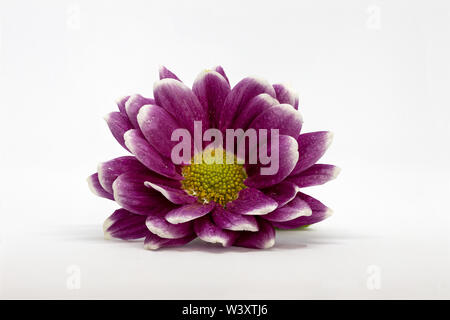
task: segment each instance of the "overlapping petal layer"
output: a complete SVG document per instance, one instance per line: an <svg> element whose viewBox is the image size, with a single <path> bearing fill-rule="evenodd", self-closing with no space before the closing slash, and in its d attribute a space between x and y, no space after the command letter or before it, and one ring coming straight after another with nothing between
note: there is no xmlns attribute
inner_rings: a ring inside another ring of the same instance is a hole
<svg viewBox="0 0 450 320"><path fill-rule="evenodd" d="M127 240L138 239L146 237L148 230L145 224L146 217L141 215L137 215L130 212L124 209L118 209L107 219L105 221L103 227L104 235L106 239L116 238L118 239Z"/></svg>

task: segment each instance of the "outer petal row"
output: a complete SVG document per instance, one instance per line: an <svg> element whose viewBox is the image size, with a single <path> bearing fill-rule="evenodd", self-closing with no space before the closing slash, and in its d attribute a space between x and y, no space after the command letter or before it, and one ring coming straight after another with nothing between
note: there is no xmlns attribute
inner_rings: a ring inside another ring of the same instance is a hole
<svg viewBox="0 0 450 320"><path fill-rule="evenodd" d="M273 226L277 227L281 229L293 229L298 228L302 226L313 224L321 221L332 215L332 210L327 207L322 203L318 200L308 195L299 192L298 196L303 200L308 203L308 205L311 209L312 213L308 216L301 216L295 219L289 221L283 222L272 222Z"/></svg>
<svg viewBox="0 0 450 320"><path fill-rule="evenodd" d="M114 200L113 195L104 189L101 185L98 177L98 173L94 173L96 174L93 174L87 178L88 185L91 191L92 192L96 195L100 197L106 198L112 200Z"/></svg>
<svg viewBox="0 0 450 320"><path fill-rule="evenodd" d="M276 201L269 197L259 190L252 188L245 188L239 192L238 198L227 205L227 211L237 214L246 215L264 215L276 209L278 205Z"/></svg>
<svg viewBox="0 0 450 320"><path fill-rule="evenodd" d="M298 94L292 90L289 86L282 84L274 84L273 86L275 90L277 99L281 102L279 103L284 103L292 105L296 110L298 109L299 99Z"/></svg>
<svg viewBox="0 0 450 320"><path fill-rule="evenodd" d="M295 183L299 188L307 187L324 184L325 183L336 178L340 172L340 168L333 165L323 164L315 164L308 169L296 175L288 177L288 181Z"/></svg>
<svg viewBox="0 0 450 320"><path fill-rule="evenodd" d="M144 248L148 250L155 250L164 247L182 246L190 242L197 237L195 234L192 234L183 238L175 239L170 239L162 238L150 232L148 232L144 242Z"/></svg>
<svg viewBox="0 0 450 320"><path fill-rule="evenodd" d="M248 247L249 248L267 249L271 247L275 244L275 231L272 225L268 222L262 219L258 220L259 232L241 232L238 238L234 244L236 246Z"/></svg>
<svg viewBox="0 0 450 320"><path fill-rule="evenodd" d="M127 131L124 135L125 144L130 151L136 156L136 158L148 168L157 173L170 178L177 179L181 179L181 177L176 171L174 165L170 159L164 158L149 144L137 129L132 129Z"/></svg>
<svg viewBox="0 0 450 320"><path fill-rule="evenodd" d="M258 231L258 226L256 218L254 216L237 214L231 212L225 209L218 205L214 210L211 215L214 222L218 227L229 230L234 231L251 231L253 232Z"/></svg>
<svg viewBox="0 0 450 320"><path fill-rule="evenodd" d="M124 148L129 151L128 147L125 144L124 134L129 130L134 128L132 124L124 113L120 112L111 112L105 116L105 120L110 130L114 137L119 143Z"/></svg>
<svg viewBox="0 0 450 320"><path fill-rule="evenodd" d="M127 172L144 173L150 171L143 165L133 156L124 156L122 157L116 158L99 164L97 170L98 168L98 176L99 182L103 188L107 191L112 194L113 190L112 185L116 178L123 173Z"/></svg>
<svg viewBox="0 0 450 320"><path fill-rule="evenodd" d="M155 216L148 216L145 222L147 227L152 233L157 235L162 238L172 239L176 239L183 238L193 233L192 224L191 222L176 224L172 224L165 220L163 216L157 215Z"/></svg>
<svg viewBox="0 0 450 320"><path fill-rule="evenodd" d="M173 205L163 197L158 191L148 188L144 185L144 181L148 180L148 175L129 172L121 174L114 182L112 186L114 194L114 199L119 205L135 214L148 215L156 214L166 208Z"/></svg>
<svg viewBox="0 0 450 320"><path fill-rule="evenodd" d="M194 223L194 230L198 237L204 241L212 243L219 243L226 247L231 246L239 235L237 232L226 230L223 229L214 224L209 216L205 216L195 220Z"/></svg>
<svg viewBox="0 0 450 320"><path fill-rule="evenodd" d="M331 144L333 138L333 134L328 131L320 131L316 132L312 132L302 134L297 138L299 154L299 159L291 175L295 175L307 169L316 163L323 155Z"/></svg>
<svg viewBox="0 0 450 320"><path fill-rule="evenodd" d="M283 222L292 220L302 216L311 216L312 211L307 202L303 200L298 195L294 199L284 206L262 217L270 221L279 222Z"/></svg>
<svg viewBox="0 0 450 320"><path fill-rule="evenodd" d="M138 239L142 238L146 236L148 232L147 228L145 225L145 216L139 215L134 214L124 209L118 209L107 219L105 221L103 227L104 235L106 239L116 238L125 240Z"/></svg>

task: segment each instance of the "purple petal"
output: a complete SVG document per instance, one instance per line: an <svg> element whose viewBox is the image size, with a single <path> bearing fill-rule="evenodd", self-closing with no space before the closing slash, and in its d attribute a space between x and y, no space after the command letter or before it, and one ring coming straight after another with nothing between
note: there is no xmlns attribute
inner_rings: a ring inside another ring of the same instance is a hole
<svg viewBox="0 0 450 320"><path fill-rule="evenodd" d="M208 216L207 216L194 220L194 230L198 237L204 241L212 243L219 243L226 247L231 246L237 238L239 233L227 230L224 230L214 224Z"/></svg>
<svg viewBox="0 0 450 320"><path fill-rule="evenodd" d="M177 179L183 178L177 173L174 164L169 160L171 159L164 158L148 143L142 135L139 130L133 129L129 130L124 134L125 144L131 152L135 155L138 160L148 168L157 173L170 178Z"/></svg>
<svg viewBox="0 0 450 320"><path fill-rule="evenodd" d="M124 209L118 209L107 219L105 221L103 227L104 235L105 239L117 238L118 239L128 240L144 238L147 234L148 230L145 224L146 217L141 215L137 215L130 212Z"/></svg>
<svg viewBox="0 0 450 320"><path fill-rule="evenodd" d="M246 130L251 123L255 118L261 114L266 110L274 106L279 104L278 100L265 93L263 93L254 97L244 106L242 108L240 112L236 118L233 124L233 128Z"/></svg>
<svg viewBox="0 0 450 320"><path fill-rule="evenodd" d="M113 182L114 199L119 205L135 214L148 215L152 215L156 214L162 210L170 207L173 205L165 199L160 193L152 189L148 188L143 183L148 179L148 175L133 173L123 173Z"/></svg>
<svg viewBox="0 0 450 320"><path fill-rule="evenodd" d="M298 189L296 185L292 183L287 181L283 181L283 182L277 184L262 191L268 196L277 201L278 205L279 208L283 206L289 202L294 199L297 193Z"/></svg>
<svg viewBox="0 0 450 320"><path fill-rule="evenodd" d="M158 215L154 216L148 216L145 222L148 229L151 232L162 238L172 239L176 239L183 238L193 233L192 223L191 222L176 224L172 224L166 221L163 216Z"/></svg>
<svg viewBox="0 0 450 320"><path fill-rule="evenodd" d="M160 66L159 73L160 79L168 79L166 78L174 79L180 81L181 81L176 75L164 66Z"/></svg>
<svg viewBox="0 0 450 320"><path fill-rule="evenodd" d="M237 199L227 204L226 209L231 212L236 214L247 215L264 215L276 209L277 207L277 202L271 198L267 196L259 190L252 188L246 188L240 191Z"/></svg>
<svg viewBox="0 0 450 320"><path fill-rule="evenodd" d="M279 129L279 135L288 135L297 138L300 133L303 121L300 113L291 106L287 104L282 104L269 108L256 117L248 127L257 130L262 129L266 129L270 132L270 129Z"/></svg>
<svg viewBox="0 0 450 320"><path fill-rule="evenodd" d="M275 244L275 231L271 224L263 219L259 219L258 222L259 228L259 232L241 232L239 238L235 241L234 245L239 246L251 248L265 249L270 248Z"/></svg>
<svg viewBox="0 0 450 320"><path fill-rule="evenodd" d="M167 199L171 202L175 204L188 204L195 203L198 199L188 194L183 190L181 188L181 183L178 181L175 182L179 183L179 187L176 187L165 184L160 183L160 184L150 182L146 180L145 185L159 192Z"/></svg>
<svg viewBox="0 0 450 320"><path fill-rule="evenodd" d="M258 231L258 225L255 217L247 215L236 214L226 210L220 206L216 206L216 207L212 213L211 216L215 224L220 228L235 231L251 231L253 232Z"/></svg>
<svg viewBox="0 0 450 320"><path fill-rule="evenodd" d="M289 221L297 218L301 216L312 216L312 211L307 202L301 199L299 195L283 207L279 208L272 212L262 217L268 221L280 222Z"/></svg>
<svg viewBox="0 0 450 320"><path fill-rule="evenodd" d="M298 105L299 101L298 94L292 90L292 89L285 85L281 84L274 84L273 86L275 90L277 99L278 100L283 104L288 104L292 106L296 109L298 109Z"/></svg>
<svg viewBox="0 0 450 320"><path fill-rule="evenodd" d="M222 75L222 76L226 81L229 85L230 83L228 77L227 77L225 72L223 68L221 66L217 66L213 69L217 72Z"/></svg>
<svg viewBox="0 0 450 320"><path fill-rule="evenodd" d="M192 234L183 238L177 239L168 239L162 238L150 232L148 232L147 236L144 242L144 248L148 250L156 250L160 248L167 247L181 246L186 244L190 242L197 237L196 236L195 234Z"/></svg>
<svg viewBox="0 0 450 320"><path fill-rule="evenodd" d="M197 203L184 205L168 212L165 218L169 223L175 224L184 223L196 219L205 215L215 208L215 203L212 202L207 204L203 204Z"/></svg>
<svg viewBox="0 0 450 320"><path fill-rule="evenodd" d="M269 187L279 183L289 176L296 164L298 160L298 150L297 141L290 136L284 135L280 135L278 149L275 145L271 147L271 154L278 153L279 157L279 161L278 162L279 166L278 170L275 174L271 175L262 175L259 169L254 170L252 168L253 174L249 174L249 177L244 181L245 185L251 187L260 189Z"/></svg>
<svg viewBox="0 0 450 320"><path fill-rule="evenodd" d="M272 223L275 227L283 229L295 229L306 225L310 225L321 221L332 215L332 210L327 207L322 203L316 199L312 197L305 194L299 192L299 197L303 200L307 202L313 213L309 216L301 216L293 220L285 222L274 222Z"/></svg>
<svg viewBox="0 0 450 320"><path fill-rule="evenodd" d="M100 163L98 166L98 175L99 181L102 187L107 191L112 194L113 192L112 185L115 179L121 174L127 172L146 172L150 171L133 156L124 156L122 157L116 158L106 162Z"/></svg>
<svg viewBox="0 0 450 320"><path fill-rule="evenodd" d="M224 103L224 107L219 116L219 121L218 125L219 129L224 130L230 127L237 115L239 110L244 106L254 97L262 93L266 93L275 98L275 91L271 85L264 80L253 78L248 77L240 81L231 91L227 97Z"/></svg>
<svg viewBox="0 0 450 320"><path fill-rule="evenodd" d="M147 140L160 154L170 159L173 147L179 142L177 141L171 141L171 136L174 130L180 128L180 126L169 113L162 108L156 105L149 105L141 108L137 117L140 129Z"/></svg>
<svg viewBox="0 0 450 320"><path fill-rule="evenodd" d="M324 184L325 183L336 178L340 172L340 168L333 165L323 164L315 164L308 169L294 176L290 176L287 180L296 184L300 188L318 185Z"/></svg>
<svg viewBox="0 0 450 320"><path fill-rule="evenodd" d="M133 128L133 124L129 121L128 117L120 112L112 112L105 116L105 120L111 132L115 138L119 143L123 147L127 150L129 150L125 144L124 137L124 133Z"/></svg>
<svg viewBox="0 0 450 320"><path fill-rule="evenodd" d="M126 116L127 115L125 107L125 105L130 96L126 96L117 100L117 103L116 101L119 110L122 114Z"/></svg>
<svg viewBox="0 0 450 320"><path fill-rule="evenodd" d="M200 73L194 82L192 90L195 94L202 105L204 110L208 117L212 126L216 126L218 119L218 114L223 108L225 100L230 91L229 83L225 80L223 76L214 71L205 71Z"/></svg>
<svg viewBox="0 0 450 320"><path fill-rule="evenodd" d="M193 133L194 121L202 121L205 125L207 122L207 118L202 106L191 89L179 81L172 79L162 79L164 80L157 81L154 86L154 96L157 104L163 108L176 119L179 124L188 129Z"/></svg>
<svg viewBox="0 0 450 320"><path fill-rule="evenodd" d="M139 129L139 126L137 118L138 113L142 106L150 104L154 104L156 102L152 99L148 98L146 98L138 94L135 94L128 99L125 105L126 113L131 123L133 124L134 128Z"/></svg>
<svg viewBox="0 0 450 320"><path fill-rule="evenodd" d="M321 158L328 148L331 143L333 138L333 133L326 131L322 131L318 132L313 132L302 134L297 138L299 154L299 159L291 175L295 175L307 169L317 162Z"/></svg>
<svg viewBox="0 0 450 320"><path fill-rule="evenodd" d="M87 178L88 185L90 189L95 195L112 200L114 200L113 195L104 189L101 185L98 178L98 173L94 173L96 174L93 174Z"/></svg>

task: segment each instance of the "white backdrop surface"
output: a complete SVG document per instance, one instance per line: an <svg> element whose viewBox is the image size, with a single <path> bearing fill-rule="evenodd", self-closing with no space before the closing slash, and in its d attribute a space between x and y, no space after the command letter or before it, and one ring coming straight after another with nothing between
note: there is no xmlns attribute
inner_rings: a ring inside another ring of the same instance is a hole
<svg viewBox="0 0 450 320"><path fill-rule="evenodd" d="M450 186L450 111L449 85L450 80L450 5L448 1L382 1L376 0L264 1L22 1L0 0L0 165L0 298L134 298L171 299L230 298L311 299L450 298L450 219L448 205ZM333 144L321 162L335 164L342 168L340 178L326 185L304 190L334 209L335 215L305 231L278 232L276 246L266 252L239 248L225 249L195 241L186 247L152 252L144 250L140 242L107 241L103 239L102 222L118 207L114 203L96 197L88 190L85 178L96 170L96 163L126 154L111 135L102 117L116 108L115 99L134 92L150 97L160 64L165 65L189 85L202 69L222 64L233 85L246 75L258 75L272 82L287 82L300 93L300 110L305 121L302 131L331 130L336 135Z"/></svg>

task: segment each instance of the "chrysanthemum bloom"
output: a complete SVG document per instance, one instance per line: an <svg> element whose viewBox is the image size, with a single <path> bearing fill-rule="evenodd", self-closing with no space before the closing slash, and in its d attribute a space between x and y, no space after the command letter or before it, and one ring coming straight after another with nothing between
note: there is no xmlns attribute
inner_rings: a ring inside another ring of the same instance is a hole
<svg viewBox="0 0 450 320"><path fill-rule="evenodd" d="M118 101L118 111L106 115L106 121L114 137L130 154L99 164L97 172L88 178L90 188L96 195L115 201L121 208L115 211L104 223L105 237L127 240L145 238L144 245L146 249L157 249L163 247L184 245L198 237L204 241L229 246L240 246L254 248L271 248L275 242L275 229L293 229L319 222L331 214L331 210L319 201L303 193L299 189L324 183L335 178L339 171L336 166L325 164L316 164L328 147L332 139L332 133L324 131L300 134L303 120L298 110L298 96L286 86L279 84L272 85L261 79L249 77L240 81L232 89L222 67L217 67L213 70L206 70L197 77L191 89L163 66L160 71L160 80L155 83L153 91L154 98L146 98L138 94L125 97ZM172 161L171 152L178 142L171 139L174 130L184 128L194 134L194 121L199 121L204 128L217 128L223 132L227 129L279 129L279 145L268 145L269 153L279 153L279 168L274 175L261 175L262 163L251 164L234 162L220 164L203 161L186 163L178 165Z"/></svg>

